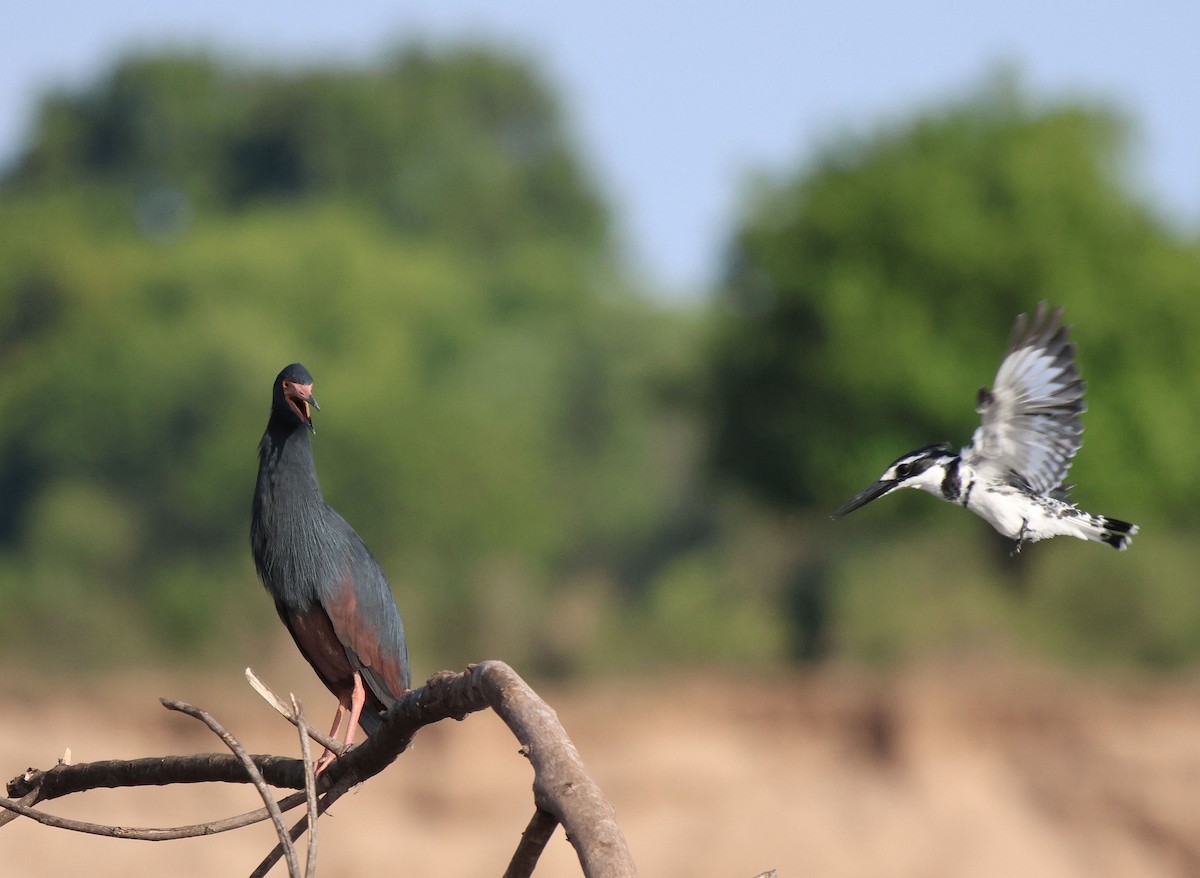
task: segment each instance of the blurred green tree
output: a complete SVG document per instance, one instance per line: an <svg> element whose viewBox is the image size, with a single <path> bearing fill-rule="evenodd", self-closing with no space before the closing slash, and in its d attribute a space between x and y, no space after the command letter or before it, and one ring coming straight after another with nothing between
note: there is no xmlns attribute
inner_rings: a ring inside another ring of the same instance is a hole
<svg viewBox="0 0 1200 878"><path fill-rule="evenodd" d="M368 68L253 69L209 55L136 55L119 62L110 74L82 93L55 93L43 101L30 143L6 179L7 187L33 191L80 182L118 184L151 199L164 192L177 192L198 208L240 208L266 200L352 199L379 212L403 230L476 246L501 246L519 237L561 238L599 243L606 239L608 215L579 160L555 97L525 60L475 45L436 50L415 43Z"/></svg>
<svg viewBox="0 0 1200 878"><path fill-rule="evenodd" d="M371 545L397 588L420 669L496 653L537 667L563 585L578 574L599 585L593 613L606 613L630 543L674 502L674 483L659 475L657 445L663 425L653 381L678 329L669 312L630 294L622 282L606 210L572 144L555 96L526 61L483 48L413 46L368 69L255 70L206 55L131 57L89 90L47 98L28 149L6 181L0 210L0 461L0 635L11 649L50 641L60 662L118 657L153 643L185 655L218 650L213 634L254 636L271 609L255 584L247 548L248 506L271 379L284 364L300 359L314 372L323 405L316 454L326 494ZM553 661L568 662L587 644L580 639Z"/></svg>

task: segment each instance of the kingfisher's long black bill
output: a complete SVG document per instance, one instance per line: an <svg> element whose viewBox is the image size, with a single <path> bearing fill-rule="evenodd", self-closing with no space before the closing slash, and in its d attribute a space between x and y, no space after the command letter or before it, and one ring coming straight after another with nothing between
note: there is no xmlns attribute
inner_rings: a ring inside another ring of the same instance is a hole
<svg viewBox="0 0 1200 878"><path fill-rule="evenodd" d="M831 514L831 518L835 520L856 510L891 491L897 484L897 480L885 480L881 479L865 489Z"/></svg>

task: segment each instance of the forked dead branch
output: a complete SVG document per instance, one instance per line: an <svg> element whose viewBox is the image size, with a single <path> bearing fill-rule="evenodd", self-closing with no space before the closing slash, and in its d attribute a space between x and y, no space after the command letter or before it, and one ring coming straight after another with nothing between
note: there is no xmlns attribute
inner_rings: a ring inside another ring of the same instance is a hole
<svg viewBox="0 0 1200 878"><path fill-rule="evenodd" d="M505 663L487 660L460 673L442 672L406 695L388 711L383 729L339 758L317 780L305 745L303 758L245 754L235 739L202 710L164 699L164 706L189 713L205 722L234 752L57 765L47 770L30 769L8 782L6 799L0 799L0 826L21 815L52 827L119 838L159 841L219 833L274 818L280 842L251 875L263 875L282 858L288 861L289 875L302 874L293 843L340 795L384 770L406 749L422 726L490 708L507 724L534 769L533 814L505 874L509 878L531 874L556 825L562 825L587 878L628 878L637 872L611 806L586 771L582 759L551 708ZM38 803L93 789L206 782L255 783L256 772L269 807L212 822L183 827L142 829L91 824L60 818L36 808ZM321 744L324 737L307 726L296 705L289 706L276 699L276 707ZM288 831L278 815L308 803L307 814ZM307 861L310 876L315 868L316 840L310 833ZM265 786L302 791L274 801Z"/></svg>

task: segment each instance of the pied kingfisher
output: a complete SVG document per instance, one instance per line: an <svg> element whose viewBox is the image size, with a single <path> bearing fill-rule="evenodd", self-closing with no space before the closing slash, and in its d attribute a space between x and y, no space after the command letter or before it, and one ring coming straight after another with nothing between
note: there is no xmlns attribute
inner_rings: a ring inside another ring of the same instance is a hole
<svg viewBox="0 0 1200 878"><path fill-rule="evenodd" d="M975 512L1005 536L1017 541L1016 552L1025 543L1063 535L1105 543L1121 551L1127 548L1138 526L1121 520L1085 513L1067 500L1069 486L1062 484L1072 459L1081 444L1084 385L1074 360L1074 345L1067 341L1067 328L1061 324L1062 308L1051 312L1042 301L1031 322L1024 313L1017 318L1005 358L1000 365L992 390L980 389L976 410L983 417L970 445L956 454L948 443L925 446L900 457L873 483L833 513L835 520L898 488L918 488Z"/></svg>

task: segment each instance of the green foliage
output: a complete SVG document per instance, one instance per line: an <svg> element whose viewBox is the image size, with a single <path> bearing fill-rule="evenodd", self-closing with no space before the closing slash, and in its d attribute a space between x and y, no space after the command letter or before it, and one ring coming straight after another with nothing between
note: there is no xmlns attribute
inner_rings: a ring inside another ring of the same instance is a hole
<svg viewBox="0 0 1200 878"><path fill-rule="evenodd" d="M654 379L690 328L621 289L608 238L606 211L574 153L554 96L525 61L473 46L432 51L415 45L370 68L262 72L201 55L129 57L92 89L47 98L29 148L8 179L0 213L0 470L0 571L0 632L11 649L53 638L57 656L96 661L146 649L182 656L216 651L216 637L252 637L273 612L254 579L247 543L249 506L271 379L284 364L301 359L318 378L318 463L326 496L359 530L391 576L412 634L418 669L477 658L499 643L514 662L538 652L560 582L589 569L619 579L629 542L664 516L676 495L657 467L657 438L663 427Z"/></svg>
<svg viewBox="0 0 1200 878"><path fill-rule="evenodd" d="M993 562L991 535L978 523L957 516L939 515L935 526L856 541L853 534L837 545L842 559L835 574L832 614L838 622L838 649L843 653L879 665L937 655L991 655L1014 651L1014 621L1026 609Z"/></svg>
<svg viewBox="0 0 1200 878"><path fill-rule="evenodd" d="M3 353L0 483L7 485L3 554L15 564L88 578L88 606L104 601L116 616L144 625L186 652L227 620L221 604L255 607L244 624L258 624L271 609L253 581L246 536L258 438L265 423L270 383L282 364L302 359L319 380L318 464L326 494L373 546L402 596L422 590L412 627L455 642L455 661L464 661L491 638L471 623L499 558L521 558L523 604L533 604L583 557L614 564L624 542L662 515L670 496L653 471L654 399L643 382L665 315L616 292L598 293L591 249L543 240L514 247L497 262L466 258L452 247L395 238L352 208L261 209L218 222L202 221L168 244L146 240L127 221L123 232L90 233L81 201L66 197L11 200L0 207L0 289L14 316L2 324L16 340ZM58 584L44 583L24 600L49 606L62 600ZM31 289L54 305L19 304Z"/></svg>
<svg viewBox="0 0 1200 878"><path fill-rule="evenodd" d="M1039 588L1031 594L1031 615L1020 628L1039 649L1074 662L1105 665L1127 664L1159 669L1179 668L1200 661L1200 615L1196 608L1195 571L1200 560L1200 550L1189 532L1169 531L1139 535L1138 553L1123 556L1120 566L1103 557L1048 553L1038 561Z"/></svg>
<svg viewBox="0 0 1200 878"><path fill-rule="evenodd" d="M983 659L1023 654L1080 666L1129 667L1174 670L1200 661L1200 619L1195 600L1194 570L1200 554L1189 534L1152 532L1140 535L1132 548L1114 564L1114 555L1070 539L1027 547L1019 556L995 563L1012 544L1001 545L983 524L940 510L936 528L903 526L865 540L861 529L838 543L832 609L840 654L879 664L947 655Z"/></svg>
<svg viewBox="0 0 1200 878"><path fill-rule="evenodd" d="M485 249L501 249L511 241L530 238L602 243L608 221L566 134L554 96L524 61L472 46L438 52L412 44L381 64L366 69L320 68L297 71L247 69L204 54L133 56L121 62L108 77L82 93L58 93L44 101L31 143L7 181L8 188L38 191L86 182L116 184L138 193L140 222L148 229L173 228L185 206L238 209L269 200L296 201L329 198L358 201L406 232Z"/></svg>
<svg viewBox="0 0 1200 878"><path fill-rule="evenodd" d="M302 360L318 379L317 462L326 496L362 534L390 576L409 630L417 674L494 654L542 674L664 664L762 664L831 654L887 662L930 653L1027 648L1066 660L1174 667L1200 658L1200 614L1192 597L1193 543L1161 531L1169 519L1189 528L1200 458L1191 451L1200 368L1197 246L1156 220L1119 179L1123 125L1107 110L1083 107L1036 108L1003 83L958 104L863 138L835 142L811 165L761 187L736 235L719 307L662 307L625 289L603 202L568 137L553 93L524 61L484 49L408 47L369 69L252 70L205 55L130 57L84 93L51 95L0 202L0 633L6 648L72 667L145 654L178 659L246 652L273 622L270 602L255 581L247 543L249 507L271 379L286 363ZM902 451L938 439L968 440L974 389L991 381L1013 317L1042 299L1066 304L1090 387L1087 443L1074 468L1083 505L1145 526L1128 555L1062 540L1006 561L985 525L923 497L897 497L834 525L824 515Z"/></svg>

